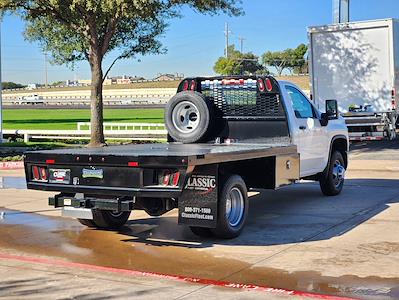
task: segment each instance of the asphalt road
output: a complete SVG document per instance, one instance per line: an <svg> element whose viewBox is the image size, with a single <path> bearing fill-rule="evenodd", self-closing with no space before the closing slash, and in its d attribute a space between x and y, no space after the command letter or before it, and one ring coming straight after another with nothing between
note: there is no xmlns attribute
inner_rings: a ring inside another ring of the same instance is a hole
<svg viewBox="0 0 399 300"><path fill-rule="evenodd" d="M367 299L399 299L399 160L384 151L395 151L395 143L389 144L392 149L384 150L379 145L370 143L365 145L353 145L351 164L343 193L336 197L323 197L317 184L306 182L276 191L251 191L249 222L240 238L228 241L203 239L194 236L187 228L177 225L176 210L158 218L152 218L141 212L134 212L126 226L119 232L88 229L71 219L60 218L60 211L49 208L46 203L50 193L25 190L20 171L0 171L0 206L5 214L0 216L0 297L8 299L34 298L121 299L132 297L142 299L202 299L206 297L217 299L291 298L296 293L300 299L307 297L300 292ZM277 289L242 288L239 284L272 287ZM221 282L235 283L228 288L219 286Z"/></svg>

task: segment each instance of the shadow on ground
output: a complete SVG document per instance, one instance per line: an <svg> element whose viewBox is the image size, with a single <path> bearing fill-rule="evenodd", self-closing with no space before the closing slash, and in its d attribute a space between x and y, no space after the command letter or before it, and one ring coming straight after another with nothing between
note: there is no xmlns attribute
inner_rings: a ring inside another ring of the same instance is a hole
<svg viewBox="0 0 399 300"><path fill-rule="evenodd" d="M123 241L128 242L141 242L154 245L169 245L200 248L205 247L210 247L214 244L256 246L281 245L309 241L324 240L341 235L347 232L388 208L390 204L399 202L399 180L351 179L346 181L346 186L342 194L336 197L322 197L318 184L308 183L296 185L277 191L263 191L259 194L250 198L250 209L246 227L240 237L230 240L205 239L197 237L186 227L178 226L176 217L164 217L144 219L131 221L120 231L123 235L133 237ZM190 242L201 242L194 244Z"/></svg>

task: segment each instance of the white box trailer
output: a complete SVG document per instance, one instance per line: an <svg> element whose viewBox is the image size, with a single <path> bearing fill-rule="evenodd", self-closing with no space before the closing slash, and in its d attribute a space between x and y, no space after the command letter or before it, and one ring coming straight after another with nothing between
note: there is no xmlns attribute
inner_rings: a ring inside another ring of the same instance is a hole
<svg viewBox="0 0 399 300"><path fill-rule="evenodd" d="M311 81L311 96L318 107L322 108L327 99L338 99L339 108L346 120L351 140L375 140L387 137L393 140L396 136L396 130L399 84L399 20L391 19L345 23L314 27L309 27L308 32L310 44L309 53Z"/></svg>

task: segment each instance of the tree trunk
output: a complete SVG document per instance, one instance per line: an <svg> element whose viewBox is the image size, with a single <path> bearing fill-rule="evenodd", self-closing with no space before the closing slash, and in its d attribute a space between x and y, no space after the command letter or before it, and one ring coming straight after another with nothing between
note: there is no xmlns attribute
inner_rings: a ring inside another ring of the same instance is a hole
<svg viewBox="0 0 399 300"><path fill-rule="evenodd" d="M92 77L91 84L91 139L88 147L98 147L105 146L105 141L103 129L103 82L102 61L102 56L96 53L91 55L90 60L91 73Z"/></svg>

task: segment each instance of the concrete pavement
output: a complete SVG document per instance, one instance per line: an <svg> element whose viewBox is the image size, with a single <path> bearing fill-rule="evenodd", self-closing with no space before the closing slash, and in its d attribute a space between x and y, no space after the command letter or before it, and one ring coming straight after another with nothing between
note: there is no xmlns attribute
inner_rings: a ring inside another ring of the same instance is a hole
<svg viewBox="0 0 399 300"><path fill-rule="evenodd" d="M262 191L251 195L249 222L241 237L230 241L207 240L196 237L186 228L177 225L176 212L171 212L160 218L151 218L141 212L134 212L128 225L121 232L115 232L87 229L75 221L58 217L60 212L47 206L48 193L9 188L0 190L0 206L8 209L4 219L0 221L0 252L53 259L84 264L216 280L335 295L371 299L399 299L399 233L399 167L399 163L392 160L366 160L352 159L344 191L341 196L329 198L321 195L318 185L314 183L304 183L276 191ZM179 297L202 298L208 296L216 299L223 297L242 299L288 297L280 294L219 288L212 285L196 285L148 277L116 275L73 268L53 267L10 260L0 259L0 274L6 274L0 281L0 291L8 291L3 297L30 298L35 295L25 283L51 280L38 296L47 295L51 298L123 298L134 296L138 298L157 297L170 299ZM65 288L65 282L71 283L74 288ZM7 172L1 171L0 176L7 176ZM23 281L20 285L13 281Z"/></svg>

